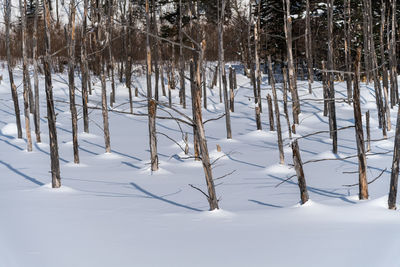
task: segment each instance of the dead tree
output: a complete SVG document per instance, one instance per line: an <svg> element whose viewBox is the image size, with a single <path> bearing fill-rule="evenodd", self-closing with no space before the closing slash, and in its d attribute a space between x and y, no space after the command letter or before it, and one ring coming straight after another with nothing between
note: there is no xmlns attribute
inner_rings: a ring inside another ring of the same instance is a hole
<svg viewBox="0 0 400 267"><path fill-rule="evenodd" d="M384 99L385 103L384 104L384 109L386 113L386 123L387 131L391 131L391 120L390 111L388 90L389 86L388 79L388 72L386 62L385 49L384 38L385 24L386 2L385 0L381 0L381 17L380 34L379 38L380 42L380 54L381 58L382 74L382 80Z"/></svg>
<svg viewBox="0 0 400 267"><path fill-rule="evenodd" d="M260 43L259 39L260 31L260 15L258 15L257 18L256 24L254 26L254 45L255 61L256 69L255 74L255 78L257 90L257 104L259 108L259 110L262 114L262 108L261 87L261 76L260 61L259 57L260 49ZM261 14L260 13L260 9L261 1L259 1L258 4L258 14Z"/></svg>
<svg viewBox="0 0 400 267"><path fill-rule="evenodd" d="M290 125L290 121L288 109L287 104L287 72L286 68L284 68L282 69L283 77L283 89L282 87L283 93L283 100L284 112L287 124L289 136L290 140L292 137L292 130Z"/></svg>
<svg viewBox="0 0 400 267"><path fill-rule="evenodd" d="M306 57L307 62L308 78L309 92L311 95L312 91L313 76L312 55L312 38L310 20L310 1L306 0L306 20L305 37Z"/></svg>
<svg viewBox="0 0 400 267"><path fill-rule="evenodd" d="M289 86L292 97L292 102L293 124L299 124L300 105L298 96L296 79L295 74L295 69L293 57L292 41L292 19L290 13L290 0L282 0L284 7L285 11L284 16L284 28L286 40L287 50L287 57L289 82Z"/></svg>
<svg viewBox="0 0 400 267"><path fill-rule="evenodd" d="M152 100L151 70L151 61L150 38L150 23L149 6L149 2L150 1L146 0L146 53L147 55L146 66L147 96L148 102L149 138L151 159L151 171L158 171L158 162L156 136L156 130L155 125L156 127L155 118L157 104Z"/></svg>
<svg viewBox="0 0 400 267"><path fill-rule="evenodd" d="M396 209L397 190L398 184L399 168L400 152L399 154L400 142L400 104L398 108L397 118L396 129L394 146L393 153L393 157L391 173L390 187L389 191L388 204L388 208L394 210Z"/></svg>
<svg viewBox="0 0 400 267"><path fill-rule="evenodd" d="M107 99L106 92L106 87L105 76L103 73L101 76L102 96L102 106L103 126L103 130L104 134L105 146L106 153L111 153L110 138L109 126L108 115Z"/></svg>
<svg viewBox="0 0 400 267"><path fill-rule="evenodd" d="M224 54L223 33L223 23L225 16L225 0L218 0L218 7L221 2L221 13L219 17L218 18L218 30L219 52L219 56L220 72L222 76L223 90L224 101L225 111L225 119L226 125L227 139L232 139L231 123L229 106L229 102L227 88L227 80L225 66Z"/></svg>
<svg viewBox="0 0 400 267"><path fill-rule="evenodd" d="M34 103L35 106L34 111L34 121L36 140L37 143L41 143L40 126L40 111L39 94L39 90L38 67L38 48L37 44L38 24L38 12L39 14L38 8L35 8L34 20L34 24L32 40L32 52L34 72L33 71L34 79L34 90L35 94ZM35 3L36 7L40 7L39 6L38 0L35 0Z"/></svg>
<svg viewBox="0 0 400 267"><path fill-rule="evenodd" d="M69 58L68 67L69 89L70 107L72 126L73 149L74 159L74 164L79 164L78 136L77 113L75 102L75 82L74 78L75 74L74 72L75 68L75 13L76 8L75 5L75 0L70 0L70 10L68 28L68 37L67 41L68 49L68 56Z"/></svg>
<svg viewBox="0 0 400 267"><path fill-rule="evenodd" d="M347 96L348 102L350 105L351 101L352 93L352 88L351 81L352 81L350 72L351 70L351 36L350 32L351 18L351 0L344 0L344 5L345 9L344 16L344 44L345 62L346 72L345 77L347 89Z"/></svg>
<svg viewBox="0 0 400 267"><path fill-rule="evenodd" d="M184 74L185 68L185 61L183 51L183 46L182 19L183 11L182 0L179 0L179 40L180 44L179 51L179 66L180 86L180 103L185 110L186 106L186 100L185 81L185 72Z"/></svg>
<svg viewBox="0 0 400 267"><path fill-rule="evenodd" d="M327 64L328 72L325 74L327 75L328 89L329 93L328 94L329 102L328 100L329 121L332 143L332 152L337 155L337 124L336 117L335 100L334 77L333 73L331 72L333 69L333 0L327 0L328 6L327 4L328 12L328 60Z"/></svg>
<svg viewBox="0 0 400 267"><path fill-rule="evenodd" d="M112 89L110 99L110 106L112 107L115 102L115 96L116 92L115 89L114 68L114 57L112 54L112 45L113 35L114 21L113 17L114 11L114 0L108 0L108 18L107 22L108 30L108 43L109 63L109 67L111 70L111 87Z"/></svg>
<svg viewBox="0 0 400 267"><path fill-rule="evenodd" d="M10 26L11 4L11 0L5 0L4 5L4 17L6 32L5 44L6 44L7 63L10 85L12 98L13 100L15 116L16 116L17 134L18 138L21 139L22 137L22 131L20 115L20 111L18 99L18 95L16 86L14 82L12 66L12 58L10 48Z"/></svg>
<svg viewBox="0 0 400 267"><path fill-rule="evenodd" d="M24 106L25 124L27 143L27 150L28 152L32 151L32 142L30 126L29 93L28 81L30 83L28 68L27 52L27 48L26 17L26 0L22 4L22 0L19 0L19 5L21 17L22 27L22 45L23 67L23 90Z"/></svg>
<svg viewBox="0 0 400 267"><path fill-rule="evenodd" d="M275 85L275 79L273 75L271 75L270 79L274 103L275 114L278 143L279 152L280 158L280 164L284 164L284 154L282 136L281 125L280 118L280 114L277 96ZM273 73L271 60L271 56L269 54L268 59L269 71L271 74Z"/></svg>
<svg viewBox="0 0 400 267"><path fill-rule="evenodd" d="M230 65L229 70L229 80L230 98L229 102L230 104L230 111L233 112L234 112L234 88L234 72L232 67Z"/></svg>
<svg viewBox="0 0 400 267"><path fill-rule="evenodd" d="M296 173L298 180L298 184L300 191L300 195L301 203L302 205L306 203L309 199L308 191L307 189L306 182L303 169L302 162L299 149L298 142L297 140L294 140L291 145L292 147L292 153L293 161L296 172Z"/></svg>
<svg viewBox="0 0 400 267"><path fill-rule="evenodd" d="M270 131L274 131L275 130L274 127L274 121L273 110L272 99L269 93L267 96L268 109L269 117L269 119Z"/></svg>
<svg viewBox="0 0 400 267"><path fill-rule="evenodd" d="M202 163L205 175L206 182L207 186L207 190L208 194L206 194L209 204L210 210L219 209L212 172L212 168L209 156L209 154L202 117L201 106L201 99L200 95L201 89L201 75L200 75L202 63L206 46L205 39L201 43L201 49L199 52L199 58L196 65L196 78L195 85L192 91L192 101L193 109L195 112L194 120L195 126L195 134L199 144ZM194 62L191 62L191 77L195 76L194 75Z"/></svg>
<svg viewBox="0 0 400 267"><path fill-rule="evenodd" d="M56 117L54 105L52 86L51 69L51 54L50 31L51 19L50 10L48 4L48 0L43 0L44 10L44 27L45 33L44 37L45 45L45 55L43 59L44 70L45 76L45 84L47 107L47 116L49 132L50 152L51 165L52 183L52 188L59 188L61 185L60 170L59 161L58 146L56 126Z"/></svg>
<svg viewBox="0 0 400 267"><path fill-rule="evenodd" d="M392 107L397 104L399 98L398 93L397 70L397 57L396 50L397 52L396 37L396 28L397 30L396 23L396 1L394 0L390 0L392 13L391 20L391 31L386 31L391 33L389 52L389 56L390 78L390 87L391 107Z"/></svg>
<svg viewBox="0 0 400 267"><path fill-rule="evenodd" d="M366 117L366 126L367 142L367 146L366 151L369 152L371 148L370 141L371 143L370 132L370 114L369 110L368 110L365 115Z"/></svg>
<svg viewBox="0 0 400 267"><path fill-rule="evenodd" d="M359 86L360 80L359 81L360 70L361 48L357 48L357 54L355 62L355 70L353 94L353 105L355 124L355 135L356 139L357 149L359 168L359 200L368 199L368 186L366 173L367 165L365 151L364 139L362 123L360 103L360 90Z"/></svg>
<svg viewBox="0 0 400 267"><path fill-rule="evenodd" d="M82 74L81 83L82 105L82 113L84 129L84 133L89 133L89 128L88 107L88 86L89 82L88 78L89 74L87 58L87 38L86 34L87 28L88 4L88 0L84 0L84 11L82 20L81 39L81 76Z"/></svg>

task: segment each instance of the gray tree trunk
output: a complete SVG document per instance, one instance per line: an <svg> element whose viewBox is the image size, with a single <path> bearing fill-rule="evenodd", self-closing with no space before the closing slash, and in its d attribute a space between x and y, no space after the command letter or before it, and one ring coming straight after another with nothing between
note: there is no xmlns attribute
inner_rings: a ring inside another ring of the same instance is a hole
<svg viewBox="0 0 400 267"><path fill-rule="evenodd" d="M50 152L51 165L52 183L52 188L59 188L61 185L60 169L59 162L58 146L56 126L56 117L54 105L52 86L51 69L51 54L50 31L51 19L49 6L48 5L48 0L44 0L44 15L45 43L45 55L43 60L45 76L45 84L47 107L47 116L49 132Z"/></svg>
<svg viewBox="0 0 400 267"><path fill-rule="evenodd" d="M69 58L68 67L69 89L70 107L72 126L73 147L74 161L75 164L79 164L78 136L77 113L75 102L75 78L74 80L75 72L74 74L75 66L75 11L76 9L75 4L75 0L70 0L70 9L68 29L69 33L67 42L68 46L68 56Z"/></svg>
<svg viewBox="0 0 400 267"><path fill-rule="evenodd" d="M5 0L4 13L4 18L6 30L6 39L5 41L6 45L7 63L10 85L11 91L14 107L15 117L16 115L17 135L20 140L22 137L22 131L20 115L20 111L18 99L18 95L16 87L14 81L12 67L12 58L10 48L10 26L11 4L11 0Z"/></svg>
<svg viewBox="0 0 400 267"><path fill-rule="evenodd" d="M364 141L362 122L361 114L360 101L360 93L359 82L361 53L361 48L358 48L357 52L357 56L355 62L355 72L353 94L353 105L355 124L355 135L356 139L358 156L359 170L359 198L360 200L364 199L368 199L368 186L366 172L367 166Z"/></svg>

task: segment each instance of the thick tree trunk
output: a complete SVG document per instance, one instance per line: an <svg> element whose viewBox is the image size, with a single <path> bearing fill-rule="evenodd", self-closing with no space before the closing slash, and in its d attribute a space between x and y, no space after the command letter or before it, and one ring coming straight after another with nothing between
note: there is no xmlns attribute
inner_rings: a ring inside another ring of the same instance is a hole
<svg viewBox="0 0 400 267"><path fill-rule="evenodd" d="M152 98L151 69L151 61L150 38L150 25L149 6L149 2L150 1L146 0L146 51L147 57L146 66L147 70L146 74L147 86L148 111L149 139L150 150L151 162L151 171L157 171L158 169L157 143L155 123L156 109L156 104Z"/></svg>
<svg viewBox="0 0 400 267"><path fill-rule="evenodd" d="M107 99L106 92L106 88L105 75L101 73L102 96L102 106L103 124L103 128L105 145L105 149L106 153L111 153L110 138L109 126L108 115Z"/></svg>
<svg viewBox="0 0 400 267"><path fill-rule="evenodd" d="M298 180L298 184L300 191L300 195L301 203L302 205L306 203L309 199L308 191L307 189L306 182L303 169L299 148L297 140L292 141L292 151L293 161L296 172L296 173Z"/></svg>
<svg viewBox="0 0 400 267"><path fill-rule="evenodd" d="M399 152L400 144L400 106L399 104L398 110L396 128L395 139L393 153L393 157L391 173L390 187L389 191L388 204L389 209L395 210L396 208L397 191L398 183L399 170L400 150Z"/></svg>
<svg viewBox="0 0 400 267"><path fill-rule="evenodd" d="M367 165L365 151L364 139L362 123L360 103L359 72L360 74L361 48L358 48L357 53L355 64L355 71L353 95L353 105L355 124L355 134L357 147L359 168L359 200L368 199L368 186L366 173Z"/></svg>
<svg viewBox="0 0 400 267"><path fill-rule="evenodd" d="M30 124L29 95L29 91L28 82L30 83L28 68L27 52L27 48L26 18L26 0L22 3L22 0L19 0L19 5L21 17L22 29L22 45L23 67L23 92L24 104L25 126L27 142L27 150L28 152L32 151L32 142Z"/></svg>
<svg viewBox="0 0 400 267"><path fill-rule="evenodd" d="M289 72L289 86L292 97L293 105L292 103L293 123L295 124L299 124L300 105L298 96L296 79L295 74L295 69L293 57L292 42L292 19L290 15L290 0L282 0L285 8L284 29L286 38L287 50L288 74Z"/></svg>
<svg viewBox="0 0 400 267"><path fill-rule="evenodd" d="M40 127L40 112L39 93L39 89L38 68L38 63L37 59L38 59L37 43L38 25L38 12L39 14L38 8L35 9L34 22L34 29L32 39L33 64L34 70L34 88L35 96L34 103L35 107L34 111L34 119L35 129L36 141L37 143L41 143ZM35 3L36 7L39 7L39 1L35 0Z"/></svg>
<svg viewBox="0 0 400 267"><path fill-rule="evenodd" d="M202 162L207 186L207 190L208 194L207 197L209 204L210 210L219 209L212 172L212 168L209 156L209 152L208 150L204 127L202 119L201 104L201 99L200 95L201 89L201 84L200 71L202 64L205 47L205 40L201 44L202 49L200 53L199 59L197 63L196 80L195 85L192 92L192 101L193 109L195 112L194 120L196 127L196 138L199 144ZM194 64L195 63L191 62L191 73L195 72L194 71Z"/></svg>
<svg viewBox="0 0 400 267"><path fill-rule="evenodd" d="M230 98L230 102L229 100L230 106L230 111L233 112L234 112L234 80L233 68L230 65L229 70L229 80Z"/></svg>
<svg viewBox="0 0 400 267"><path fill-rule="evenodd" d="M89 73L87 58L87 39L86 35L87 27L88 5L88 0L84 0L84 11L82 20L83 20L82 24L81 37L81 66L82 76L81 83L82 105L82 112L84 131L85 133L89 133L89 128L88 105L88 88L89 82L88 77Z"/></svg>
<svg viewBox="0 0 400 267"><path fill-rule="evenodd" d="M268 111L269 119L270 131L274 131L275 130L274 125L273 107L272 103L272 99L270 95L270 94L267 95Z"/></svg>
<svg viewBox="0 0 400 267"><path fill-rule="evenodd" d="M48 3L49 0L44 0L44 15L45 43L45 54L43 62L45 75L45 84L47 107L47 116L49 132L50 152L51 165L52 183L52 188L59 188L61 185L60 170L59 161L58 146L56 126L56 117L54 105L52 86L51 69L51 60L50 55L51 55L50 32L51 18Z"/></svg>
<svg viewBox="0 0 400 267"><path fill-rule="evenodd" d="M14 81L12 69L12 58L10 48L10 26L11 4L11 0L5 0L5 7L4 18L6 30L6 39L5 41L6 45L7 63L10 85L11 91L14 107L15 117L16 115L17 135L20 140L22 137L22 131L20 115L20 111L18 99L18 95L16 87Z"/></svg>
<svg viewBox="0 0 400 267"><path fill-rule="evenodd" d="M327 66L328 70L327 75L329 95L328 107L329 113L329 120L330 130L332 141L332 152L337 155L337 126L336 117L335 100L334 77L333 73L331 72L333 69L333 0L327 0L328 4L327 6L328 10L328 59Z"/></svg>
<svg viewBox="0 0 400 267"><path fill-rule="evenodd" d="M277 96L275 85L275 79L273 75L271 75L270 79L273 97L274 103L275 114L278 143L279 152L280 158L280 164L284 165L284 155L283 144L281 126L280 118L280 114ZM273 73L272 66L271 57L269 54L268 59L269 72L272 74Z"/></svg>

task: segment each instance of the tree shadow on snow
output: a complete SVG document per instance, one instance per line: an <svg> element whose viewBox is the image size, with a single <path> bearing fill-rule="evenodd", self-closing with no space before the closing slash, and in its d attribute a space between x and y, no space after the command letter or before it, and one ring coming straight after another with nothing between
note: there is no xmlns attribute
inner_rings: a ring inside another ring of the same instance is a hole
<svg viewBox="0 0 400 267"><path fill-rule="evenodd" d="M28 174L23 173L17 169L15 168L11 165L7 163L2 160L0 160L0 164L4 165L6 167L13 172L27 180L28 180L33 183L37 185L42 186L45 184L32 177L27 175Z"/></svg>
<svg viewBox="0 0 400 267"><path fill-rule="evenodd" d="M194 211L202 211L202 210L195 208L182 204L166 199L162 196L158 196L146 190L135 183L131 182L130 184L136 189L148 196L155 199L171 204L175 206L180 207Z"/></svg>

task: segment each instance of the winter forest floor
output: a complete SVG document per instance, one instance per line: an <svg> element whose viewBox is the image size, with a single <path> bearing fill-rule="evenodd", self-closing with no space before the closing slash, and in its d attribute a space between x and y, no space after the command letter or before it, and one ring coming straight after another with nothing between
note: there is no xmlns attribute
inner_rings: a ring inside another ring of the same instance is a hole
<svg viewBox="0 0 400 267"><path fill-rule="evenodd" d="M62 185L60 189L51 189L50 166L44 85L44 77L40 78L42 144L33 143L33 152L26 152L26 139L17 140L14 112L6 69L0 69L3 80L0 86L0 267L47 267L202 266L386 266L400 266L400 212L386 209L392 158L394 127L388 134L388 140L372 141L370 153L382 153L367 157L369 182L386 169L382 176L369 185L370 198L366 201L358 201L358 186L342 186L358 183L358 163L355 157L344 160L332 160L306 163L304 169L310 200L303 206L299 205L300 196L296 177L282 182L294 174L288 135L282 102L280 103L286 165L279 165L279 158L276 132L269 131L267 100L263 100L263 131L257 131L254 116L253 91L248 79L238 70L238 88L235 99L235 112L231 114L233 139L227 141L224 118L206 123L206 134L212 160L218 159L213 168L214 178L236 171L215 182L221 210L209 212L206 198L189 184L205 189L205 181L201 162L186 158L180 147L162 134L167 135L183 145L182 134L174 120L157 120L158 142L160 170L152 174L149 169L149 149L147 117L110 112L111 153L105 155L101 110L90 110L90 134L83 133L82 119L78 121L81 165L73 165L71 122L66 74L53 74L53 81L56 106ZM354 127L338 132L338 155L332 153L328 132L299 139L302 161L341 158L357 154ZM322 94L321 82L315 82L312 95L308 94L307 81L299 81L298 86L302 111L296 137L328 129L328 118L323 116ZM365 111L371 111L371 139L382 139L377 119L373 85L361 85L361 105L365 127ZM208 90L208 109L203 111L204 120L215 118L224 113L224 106L219 101L218 88ZM354 125L352 106L345 103L336 103L338 128ZM118 83L116 109L129 111L127 87ZM93 94L88 105L101 107L101 83L94 78ZM344 83L335 83L336 98L346 98L346 89ZM15 77L22 109L21 69L15 68ZM134 84L144 94L146 85L144 76L134 77ZM263 99L272 92L264 76L262 90ZM173 90L173 103L180 111L178 90ZM148 108L135 103L134 112L146 113ZM192 129L182 124L183 131L189 133L189 143L193 142ZM397 106L392 111L392 123L396 122ZM277 84L278 99L282 99L281 84ZM185 114L191 115L190 97ZM80 81L77 73L76 86L80 90ZM78 90L76 102L82 103ZM157 114L167 116L160 108ZM217 151L216 144L221 146L222 152ZM80 118L81 107L77 107Z"/></svg>

